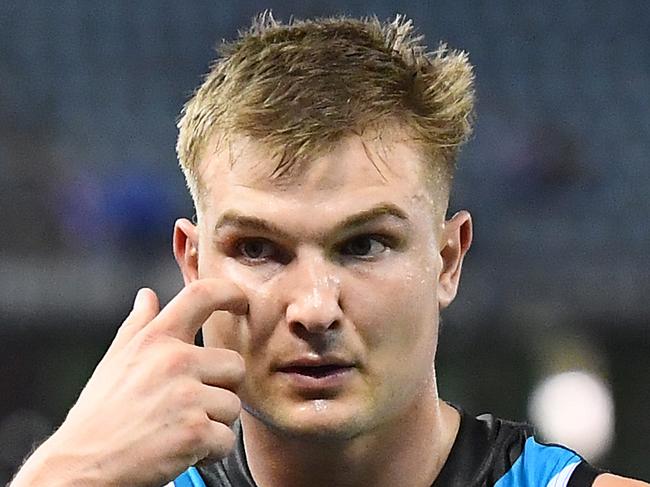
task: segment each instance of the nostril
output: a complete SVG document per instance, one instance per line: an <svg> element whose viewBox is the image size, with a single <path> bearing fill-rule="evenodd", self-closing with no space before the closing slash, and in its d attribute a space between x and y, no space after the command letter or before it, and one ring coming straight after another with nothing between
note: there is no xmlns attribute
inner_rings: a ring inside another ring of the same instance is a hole
<svg viewBox="0 0 650 487"><path fill-rule="evenodd" d="M342 311L337 299L332 296L325 296L321 294L306 296L295 301L288 306L286 312L286 321L296 328L301 328L310 333L322 333L328 330L338 328L342 317Z"/></svg>
<svg viewBox="0 0 650 487"><path fill-rule="evenodd" d="M296 321L290 322L290 325L296 335L300 336L305 335L320 334L325 332L338 330L340 324L339 320L323 321L324 322L308 321L302 320L300 321Z"/></svg>
<svg viewBox="0 0 650 487"><path fill-rule="evenodd" d="M294 322L289 324L291 334L300 340L308 344L311 349L318 353L324 353L332 349L340 338L341 334L341 322L337 320L332 322L327 326L320 328L306 326L300 322Z"/></svg>

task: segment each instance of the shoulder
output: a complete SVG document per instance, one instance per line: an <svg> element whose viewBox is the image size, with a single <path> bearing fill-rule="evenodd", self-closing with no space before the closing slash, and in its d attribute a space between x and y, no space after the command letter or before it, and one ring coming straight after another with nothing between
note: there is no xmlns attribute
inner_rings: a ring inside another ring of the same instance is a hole
<svg viewBox="0 0 650 487"><path fill-rule="evenodd" d="M495 422L494 429L502 429L495 437L510 438L505 445L512 457L513 452L518 456L508 471L495 483L495 487L521 487L525 486L570 487L650 487L646 482L629 478L621 477L593 467L574 451L561 445L549 444L542 443L534 437L532 428L524 424L512 422L494 418L489 415L477 418ZM523 447L518 454L521 443Z"/></svg>
<svg viewBox="0 0 650 487"><path fill-rule="evenodd" d="M591 487L594 480L600 472L592 467L573 451L560 445L545 444L535 439L533 429L530 425L501 419L488 414L474 418L461 410L461 427L449 460L451 464L458 463L453 474L435 486L458 485L493 486L498 487ZM467 469L473 473L467 478ZM455 481L463 479L460 484Z"/></svg>
<svg viewBox="0 0 650 487"><path fill-rule="evenodd" d="M538 442L532 435L525 440L522 450L512 464L509 470L495 483L495 487L530 487L534 486L555 487L590 487L600 472L592 467L573 451L560 445L551 445Z"/></svg>

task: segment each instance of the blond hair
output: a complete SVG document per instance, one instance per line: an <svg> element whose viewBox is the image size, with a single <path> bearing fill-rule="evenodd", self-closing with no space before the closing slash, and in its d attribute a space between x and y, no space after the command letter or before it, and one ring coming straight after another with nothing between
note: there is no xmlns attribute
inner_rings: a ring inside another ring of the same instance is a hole
<svg viewBox="0 0 650 487"><path fill-rule="evenodd" d="M195 204L199 203L202 186L197 168L208 140L217 132L226 136L237 134L248 136L269 148L278 162L271 177L283 175L297 161L306 161L326 152L348 135L379 127L388 120L397 120L419 145L426 161L451 179L458 150L471 134L474 101L473 72L465 52L450 51L442 42L434 52L428 52L421 36L415 34L411 20L398 15L393 21L382 23L377 18L357 19L342 17L311 20L294 20L285 25L275 20L268 11L254 19L252 27L232 43L224 43L217 59L202 84L183 108L178 124L177 155Z"/></svg>

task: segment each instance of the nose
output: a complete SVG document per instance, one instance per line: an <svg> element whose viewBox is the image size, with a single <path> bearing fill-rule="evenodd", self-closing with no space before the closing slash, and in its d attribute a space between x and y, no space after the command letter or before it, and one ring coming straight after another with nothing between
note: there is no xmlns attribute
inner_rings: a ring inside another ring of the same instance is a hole
<svg viewBox="0 0 650 487"><path fill-rule="evenodd" d="M306 332L313 334L318 334L339 327L343 314L340 304L340 280L329 264L320 256L303 257L300 262L294 262L296 266L288 286L290 286L290 298L286 312L286 319L291 329L298 334Z"/></svg>

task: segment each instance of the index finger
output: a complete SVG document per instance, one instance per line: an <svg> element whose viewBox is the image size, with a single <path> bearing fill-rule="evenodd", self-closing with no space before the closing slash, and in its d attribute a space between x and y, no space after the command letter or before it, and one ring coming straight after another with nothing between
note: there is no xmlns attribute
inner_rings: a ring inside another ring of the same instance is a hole
<svg viewBox="0 0 650 487"><path fill-rule="evenodd" d="M178 338L193 345L195 336L203 324L214 311L227 311L239 315L245 315L248 311L248 299L240 288L229 280L210 278L195 280L186 286L171 300L151 323L148 328L157 332Z"/></svg>

